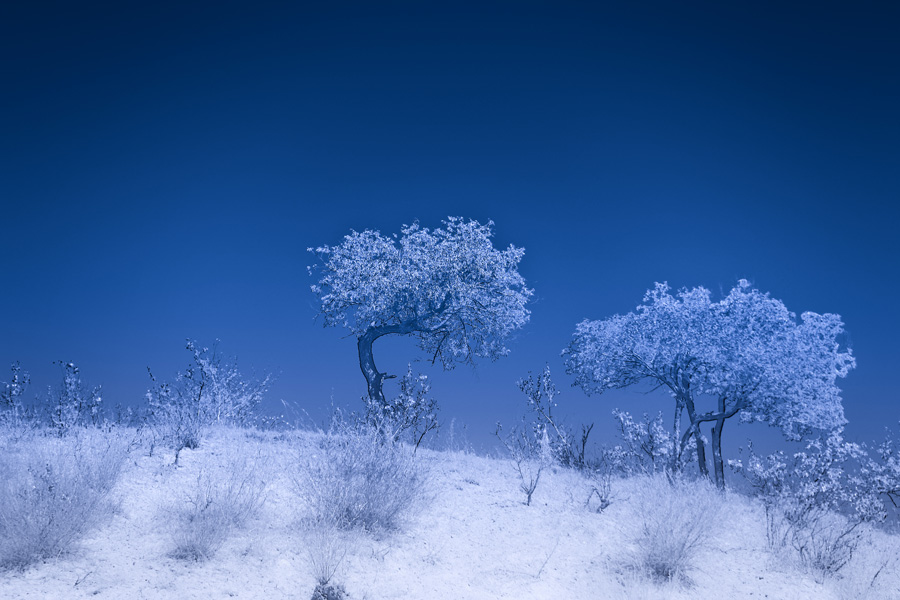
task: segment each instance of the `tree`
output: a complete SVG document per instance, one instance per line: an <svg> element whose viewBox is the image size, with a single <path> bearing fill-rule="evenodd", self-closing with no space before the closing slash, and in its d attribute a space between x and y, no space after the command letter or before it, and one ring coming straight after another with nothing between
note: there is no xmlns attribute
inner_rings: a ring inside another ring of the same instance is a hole
<svg viewBox="0 0 900 600"><path fill-rule="evenodd" d="M845 424L837 378L846 376L856 363L850 351L841 349L838 339L844 329L839 315L805 312L798 321L782 302L752 288L746 280L741 280L724 299L712 303L709 291L703 288L685 289L673 296L664 282L647 292L636 312L580 323L568 348L563 351L568 373L575 376L574 384L589 394L628 387L644 380L668 390L675 400L672 465L674 469L691 436L695 439L699 471L708 477L705 444L699 426L711 422L712 458L717 485L724 486L724 471L721 447L722 431L726 420L740 413L741 420L765 422L781 428L787 436L795 439L811 429L828 430ZM714 408L701 413L698 401L708 400ZM683 412L690 421L684 433L679 432Z"/></svg>
<svg viewBox="0 0 900 600"><path fill-rule="evenodd" d="M415 223L401 228L401 236L387 237L376 231L351 232L340 245L308 249L319 257L321 264L309 267L310 275L320 268L322 276L312 290L319 298L325 326L342 326L357 336L360 368L365 378L370 401L386 405L382 382L390 376L376 368L373 353L373 342L386 335L402 335L414 337L423 351L449 371L458 362L472 362L476 356L494 360L508 353L503 340L527 322L530 313L524 306L532 294L516 268L525 251L512 245L504 250L496 250L491 242L493 222L482 225L475 221L451 217L444 222L445 228L430 230Z"/></svg>

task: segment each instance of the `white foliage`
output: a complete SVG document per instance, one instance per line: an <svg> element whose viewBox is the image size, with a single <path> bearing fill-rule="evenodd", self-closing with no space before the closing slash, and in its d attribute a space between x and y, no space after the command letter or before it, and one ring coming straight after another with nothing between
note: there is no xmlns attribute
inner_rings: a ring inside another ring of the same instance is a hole
<svg viewBox="0 0 900 600"><path fill-rule="evenodd" d="M621 443L607 450L606 457L615 469L627 475L660 473L670 468L672 460L671 456L673 449L672 436L664 426L662 412L651 418L646 412L640 421L636 421L629 412L614 408L613 413ZM692 439L687 446L687 450L680 459L683 463L687 462L689 454L695 447ZM681 464L678 470L682 470L685 465Z"/></svg>
<svg viewBox="0 0 900 600"><path fill-rule="evenodd" d="M415 224L402 227L400 239L384 236L376 231L351 232L340 245L309 248L321 259L321 264L309 269L311 275L319 269L321 279L311 288L319 297L326 326L343 326L359 337L370 329L414 336L423 351L449 369L459 360L469 361L476 357L496 358L509 353L502 340L525 324L530 316L525 304L532 293L516 269L525 251L512 246L504 250L496 250L491 243L493 222L483 225L451 216L444 222L445 228L430 230Z"/></svg>
<svg viewBox="0 0 900 600"><path fill-rule="evenodd" d="M30 383L30 377L28 373L23 371L19 363L15 362L10 366L11 374L10 381L0 384L0 419L7 420L15 422L23 412L23 400L25 391Z"/></svg>
<svg viewBox="0 0 900 600"><path fill-rule="evenodd" d="M733 469L745 476L766 507L767 536L770 547L776 550L793 549L803 564L820 577L836 574L849 562L864 536L863 524L881 521L885 516L883 507L870 482L860 475L860 466L866 460L866 453L860 445L843 440L840 430L835 430L825 436L808 441L806 449L789 456L780 451L765 457L756 455L750 446L746 460L729 461Z"/></svg>
<svg viewBox="0 0 900 600"><path fill-rule="evenodd" d="M876 459L868 459L862 471L862 477L869 481L876 493L886 498L896 510L900 501L900 447L893 433L887 428L885 438L876 448Z"/></svg>
<svg viewBox="0 0 900 600"><path fill-rule="evenodd" d="M177 452L184 448L195 448L199 446L203 430L212 425L244 425L249 421L268 388L271 378L267 376L261 380L248 380L239 372L235 361L225 359L217 352L217 343L212 349L199 347L189 339L185 347L193 354L193 362L182 372L178 373L174 382L159 382L151 375L154 386L145 394L149 405L151 426L163 442L171 445Z"/></svg>
<svg viewBox="0 0 900 600"><path fill-rule="evenodd" d="M699 555L709 538L717 536L723 525L724 497L705 481L671 480L661 473L646 477L639 477L632 480L636 488L630 500L635 513L631 523L630 539L631 547L623 556L630 566L652 579L663 581L687 579L691 571L696 568Z"/></svg>
<svg viewBox="0 0 900 600"><path fill-rule="evenodd" d="M264 502L266 484L259 475L264 465L259 455L250 458L234 450L226 450L216 465L201 470L190 489L183 491L184 496L162 508L162 517L173 543L172 556L179 559L200 561L211 558L232 534L235 528L240 528L257 515Z"/></svg>
<svg viewBox="0 0 900 600"><path fill-rule="evenodd" d="M0 569L25 567L38 561L57 557L70 551L85 535L112 515L116 505L109 496L118 479L127 455L127 441L113 432L102 432L96 429L74 429L65 437L45 437L40 435L0 437Z"/></svg>
<svg viewBox="0 0 900 600"><path fill-rule="evenodd" d="M668 389L676 400L676 423L681 410L686 407L695 438L699 436L699 425L740 414L742 419L765 422L782 428L792 438L811 429L830 429L845 424L837 378L846 376L856 363L849 350L842 350L837 340L844 330L839 315L805 312L798 320L781 302L753 288L743 279L721 301L713 302L706 288L683 289L674 297L666 284L656 284L633 313L578 324L572 341L564 352L568 373L575 375L575 384L589 394L630 386L644 380ZM694 403L705 398L712 407L707 413Z"/></svg>
<svg viewBox="0 0 900 600"><path fill-rule="evenodd" d="M414 373L409 363L407 372L399 381L399 395L382 405L366 397L367 421L374 426L389 429L395 432L395 439L406 439L417 449L428 432L437 430L439 425L437 420L438 404L429 394L430 388L427 375Z"/></svg>
<svg viewBox="0 0 900 600"><path fill-rule="evenodd" d="M526 496L526 505L530 507L533 495L540 481L543 470L555 464L556 460L546 429L529 427L523 422L523 426L519 428L514 428L507 434L502 434L502 427L499 422L496 427L495 434L507 451L512 459L518 476L520 489Z"/></svg>
<svg viewBox="0 0 900 600"><path fill-rule="evenodd" d="M58 389L48 388L48 408L50 425L62 434L78 426L99 424L102 418L102 398L100 386L90 389L85 386L81 379L79 368L74 363L61 361L57 363L63 368L63 381Z"/></svg>
<svg viewBox="0 0 900 600"><path fill-rule="evenodd" d="M22 370L20 364L17 362L12 364L10 368L12 375L9 382L3 382L0 386L0 407L5 408L12 408L21 405L25 390L30 382L30 375Z"/></svg>

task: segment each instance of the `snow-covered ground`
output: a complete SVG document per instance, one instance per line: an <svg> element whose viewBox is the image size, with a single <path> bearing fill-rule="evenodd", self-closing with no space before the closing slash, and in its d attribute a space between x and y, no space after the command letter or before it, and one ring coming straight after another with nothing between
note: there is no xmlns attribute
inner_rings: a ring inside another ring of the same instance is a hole
<svg viewBox="0 0 900 600"><path fill-rule="evenodd" d="M745 497L729 493L704 525L702 546L685 578L668 582L653 582L632 566L639 529L643 479L612 480L612 504L598 514L595 503L585 506L592 484L582 476L566 470L544 470L530 506L526 507L513 462L459 452L419 450L417 457L428 470L428 498L398 532L378 534L352 533L340 538L346 554L333 581L344 586L349 599L576 599L815 599L900 598L900 575L897 571L898 537L874 531L842 574L819 582L791 559L767 551L763 508ZM146 447L133 450L114 493L120 505L115 515L71 552L25 569L0 573L1 599L208 599L235 598L274 600L311 598L315 584L308 546L317 542L300 523L305 508L293 490L292 477L300 462L297 443L280 434L221 430L196 450L184 450L176 468L171 451L149 455ZM169 507L184 500L202 471L236 452L262 456L259 473L266 483L265 500L259 515L234 533L210 560L198 562L173 558Z"/></svg>

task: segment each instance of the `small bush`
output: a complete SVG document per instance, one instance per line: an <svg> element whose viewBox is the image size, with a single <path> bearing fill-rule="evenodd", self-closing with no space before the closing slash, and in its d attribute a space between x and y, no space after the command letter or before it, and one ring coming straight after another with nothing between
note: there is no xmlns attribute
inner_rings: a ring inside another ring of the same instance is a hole
<svg viewBox="0 0 900 600"><path fill-rule="evenodd" d="M650 414L644 413L640 421L636 421L629 412L615 409L611 412L616 420L617 433L620 443L603 451L604 459L615 470L627 476L634 475L646 475L665 472L680 474L691 468L696 450L696 439L692 436L683 444L674 445L675 440L663 424L663 416L661 412L651 418Z"/></svg>
<svg viewBox="0 0 900 600"><path fill-rule="evenodd" d="M549 365L545 365L544 371L536 377L529 371L528 377L517 381L517 387L527 398L527 411L525 419L537 440L546 436L554 463L561 466L582 469L587 466L585 454L588 440L594 424L582 425L580 434L576 436L553 412L557 404L554 399L560 394L552 380Z"/></svg>
<svg viewBox="0 0 900 600"><path fill-rule="evenodd" d="M754 454L751 445L746 459L731 462L732 468L746 477L756 495L761 499L766 512L767 538L770 549L777 553L792 550L803 566L820 580L835 575L848 564L865 536L865 524L881 521L885 518L884 508L871 481L853 474L867 456L860 445L844 441L840 431L834 431L820 438L809 440L806 449L789 457L780 452L763 457Z"/></svg>
<svg viewBox="0 0 900 600"><path fill-rule="evenodd" d="M257 515L264 501L265 483L258 475L260 459L253 460L231 452L225 454L219 464L201 471L192 487L181 501L165 507L163 512L174 547L170 555L177 559L198 561L209 559L215 554L236 528L242 527L251 519Z"/></svg>
<svg viewBox="0 0 900 600"><path fill-rule="evenodd" d="M358 528L368 531L389 531L397 529L422 503L426 496L426 474L409 446L394 442L394 432L366 424L351 425L337 420L329 431L320 435L311 448L304 448L298 457L301 468L294 478L294 489L307 505L310 520L316 523L329 525L342 530Z"/></svg>
<svg viewBox="0 0 900 600"><path fill-rule="evenodd" d="M206 430L215 425L245 425L251 421L255 409L268 389L271 377L267 376L260 381L252 381L244 378L237 369L235 360L224 359L219 353L216 344L212 349L199 347L189 339L185 347L193 354L193 362L171 382L159 382L148 369L153 386L146 393L148 404L146 416L152 439L151 447L159 441L175 450L175 461L177 465L181 449L198 449Z"/></svg>
<svg viewBox="0 0 900 600"><path fill-rule="evenodd" d="M408 371L399 381L399 395L383 405L368 398L363 398L366 405L366 420L370 425L390 429L394 434L395 441L408 441L416 450L429 432L438 430L439 426L437 418L438 404L429 394L430 388L425 374L414 375L410 364L408 364Z"/></svg>
<svg viewBox="0 0 900 600"><path fill-rule="evenodd" d="M867 458L862 470L862 477L870 483L874 492L884 499L885 503L889 503L890 513L895 517L900 516L900 441L890 429L886 428L886 438L880 443L875 446L875 458Z"/></svg>
<svg viewBox="0 0 900 600"><path fill-rule="evenodd" d="M507 434L502 434L502 426L498 422L495 434L506 449L514 463L520 484L520 489L526 496L525 506L530 506L533 495L539 483L544 469L552 465L556 459L546 429L542 427L532 428L525 426L519 429L514 428Z"/></svg>
<svg viewBox="0 0 900 600"><path fill-rule="evenodd" d="M48 388L47 407L47 418L50 425L60 435L64 435L74 428L91 425L95 426L100 424L102 420L102 400L101 387L89 388L82 381L79 368L72 362L57 361L62 370L62 381L57 389Z"/></svg>
<svg viewBox="0 0 900 600"><path fill-rule="evenodd" d="M705 538L713 535L720 522L719 518L722 508L721 494L705 481L672 480L661 474L637 479L635 483L639 485L633 499L636 529L631 536L633 551L629 558L631 566L654 580L668 581L678 579L686 579L694 564Z"/></svg>
<svg viewBox="0 0 900 600"><path fill-rule="evenodd" d="M37 435L6 443L0 451L0 568L22 568L39 561L65 554L89 532L113 514L116 507L109 494L118 479L127 454L127 442L114 434L87 430L71 430L66 438L49 438Z"/></svg>
<svg viewBox="0 0 900 600"><path fill-rule="evenodd" d="M24 394L30 383L30 377L28 373L23 371L19 363L15 362L10 366L11 374L8 382L0 383L0 426L17 427L25 412L23 402Z"/></svg>

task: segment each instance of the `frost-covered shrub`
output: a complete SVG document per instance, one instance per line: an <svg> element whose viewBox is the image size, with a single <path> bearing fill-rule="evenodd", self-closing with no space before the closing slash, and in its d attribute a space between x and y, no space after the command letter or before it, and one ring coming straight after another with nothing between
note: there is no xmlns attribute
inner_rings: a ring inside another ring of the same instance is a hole
<svg viewBox="0 0 900 600"><path fill-rule="evenodd" d="M900 445L892 431L886 428L886 437L875 449L875 458L868 458L862 470L862 478L870 483L874 492L887 500L895 510L893 514L898 514L896 509L900 508Z"/></svg>
<svg viewBox="0 0 900 600"><path fill-rule="evenodd" d="M640 421L636 421L629 412L614 408L613 415L616 420L618 438L621 442L607 451L608 459L616 469L626 475L649 474L671 471L673 467L672 460L674 445L672 437L663 424L663 416L660 411L653 419L646 412ZM696 442L693 436L685 443L684 451L679 453L679 458L674 467L676 472L681 472L691 463L696 447Z"/></svg>
<svg viewBox="0 0 900 600"><path fill-rule="evenodd" d="M583 469L586 465L585 455L588 437L594 425L583 426L580 435L576 435L552 412L557 405L554 400L559 393L551 378L549 364L536 378L532 373L517 382L517 388L526 395L528 403L528 411L526 418L529 427L534 431L535 439L539 440L546 434L553 459L558 465Z"/></svg>
<svg viewBox="0 0 900 600"><path fill-rule="evenodd" d="M30 377L28 373L22 370L19 363L15 362L10 366L11 372L10 380L7 382L0 383L0 424L6 423L12 425L16 424L24 412L23 405L24 393L30 383Z"/></svg>
<svg viewBox="0 0 900 600"><path fill-rule="evenodd" d="M35 435L15 441L3 441L0 448L0 568L21 568L38 561L59 556L71 550L88 532L102 524L114 512L116 505L111 498L111 491L118 479L127 454L127 441L115 433L79 429L70 431L67 437L48 437Z"/></svg>
<svg viewBox="0 0 900 600"><path fill-rule="evenodd" d="M715 537L716 529L720 527L723 508L723 497L705 480L692 481L683 479L674 480L662 474L655 474L650 476L637 478L632 481L637 486L631 499L634 512L633 529L630 534L631 550L627 556L629 566L645 574L650 578L665 581L686 578L695 565L698 554L707 538Z"/></svg>
<svg viewBox="0 0 900 600"><path fill-rule="evenodd" d="M293 480L295 492L305 501L310 521L344 530L357 528L369 531L390 531L396 529L422 505L427 496L427 474L409 446L394 441L394 433L368 424L350 424L336 420L328 432L318 434L312 446L301 449L298 463L300 467Z"/></svg>
<svg viewBox="0 0 900 600"><path fill-rule="evenodd" d="M585 507L593 510L599 514L609 507L613 499L613 491L612 487L613 471L609 464L604 458L604 454L601 452L601 458L582 471L586 477L590 485L588 497L585 502Z"/></svg>
<svg viewBox="0 0 900 600"><path fill-rule="evenodd" d="M751 445L746 460L732 461L731 466L745 476L765 507L768 544L774 551L793 550L803 565L820 578L836 574L849 562L864 537L864 524L884 520L884 509L870 483L858 475L860 464L867 457L864 449L857 444L844 441L839 429L825 436L809 441L805 450L788 457L781 451L762 458L754 454Z"/></svg>
<svg viewBox="0 0 900 600"><path fill-rule="evenodd" d="M193 362L171 382L160 382L150 373L153 385L146 395L148 402L148 423L156 441L166 444L176 451L176 464L180 451L186 448L193 449L199 447L205 430L212 425L244 425L248 423L271 382L269 375L259 382L245 379L238 370L234 360L226 360L218 353L216 344L212 349L198 347L195 342L188 340L186 347L193 355Z"/></svg>
<svg viewBox="0 0 900 600"><path fill-rule="evenodd" d="M173 542L172 557L184 560L205 560L212 557L233 532L235 528L243 527L248 521L257 515L264 501L265 483L259 476L261 462L258 456L254 460L230 450L222 456L218 464L203 469L180 500L165 507L162 514Z"/></svg>
<svg viewBox="0 0 900 600"><path fill-rule="evenodd" d="M386 428L394 431L395 440L406 440L417 449L427 434L438 429L437 413L438 406L435 400L429 396L430 386L427 381L427 376L423 374L414 375L410 364L408 364L408 372L400 379L398 396L384 404L366 397L366 420L373 426Z"/></svg>
<svg viewBox="0 0 900 600"><path fill-rule="evenodd" d="M89 388L85 386L81 379L79 368L74 363L58 361L64 375L58 389L48 388L48 402L47 407L49 423L61 436L73 428L88 425L98 425L102 420L102 400L101 387Z"/></svg>

